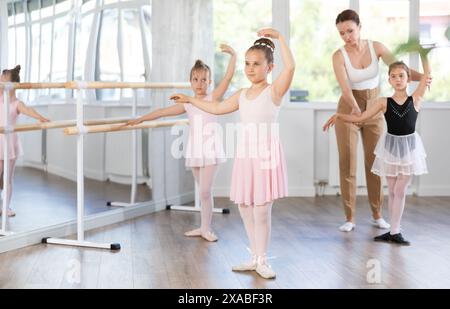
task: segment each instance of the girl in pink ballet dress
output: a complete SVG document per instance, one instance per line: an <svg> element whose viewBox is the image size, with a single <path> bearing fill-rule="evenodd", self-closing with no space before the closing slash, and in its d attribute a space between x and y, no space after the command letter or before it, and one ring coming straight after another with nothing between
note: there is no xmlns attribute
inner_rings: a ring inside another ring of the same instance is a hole
<svg viewBox="0 0 450 309"><path fill-rule="evenodd" d="M241 89L223 102L207 102L199 98L190 97L183 94L176 94L171 97L178 103L188 103L207 112L218 115L230 113L239 110L240 121L237 125L238 140L232 175L230 199L237 204L248 236L252 257L251 261L232 267L233 271L255 271L265 279L275 278L276 274L268 264L266 256L270 238L271 228L271 213L273 202L278 199L288 195L287 171L283 149L278 134L278 126L277 119L282 99L288 90L293 78L295 67L293 56L283 36L276 30L268 28L259 31L258 35L264 37L255 41L245 54L245 73L251 84L250 88ZM280 43L282 60L284 65L280 74L271 85L267 80L268 74L272 71L274 63L273 52L276 45L268 38L277 39Z"/></svg>

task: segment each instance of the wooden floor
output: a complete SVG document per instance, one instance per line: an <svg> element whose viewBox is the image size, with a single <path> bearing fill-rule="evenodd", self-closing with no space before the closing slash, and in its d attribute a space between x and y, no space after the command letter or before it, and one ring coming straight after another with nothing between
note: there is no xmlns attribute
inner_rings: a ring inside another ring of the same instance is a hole
<svg viewBox="0 0 450 309"><path fill-rule="evenodd" d="M77 212L76 208L77 202L76 196L77 192L76 182L35 169L24 167L17 167L15 171L15 175L11 207L17 214L16 216L8 219L8 230L15 232L29 231L34 229L61 223L75 219ZM85 215L89 215L110 210L113 208L106 206L106 201L115 201L128 202L130 199L130 186L109 182L101 182L85 178ZM151 199L151 190L145 185L138 185L136 201L147 201Z"/></svg>
<svg viewBox="0 0 450 309"><path fill-rule="evenodd" d="M92 231L87 236L88 240L121 242L122 249L116 253L94 249L85 249L52 245L37 245L18 250L0 254L0 288L269 288L450 288L450 198L428 197L424 198L408 197L403 226L405 236L413 245L409 247L400 247L389 244L373 242L371 238L383 232L369 225L370 213L366 198L358 196L357 223L356 230L350 233L339 232L337 228L342 222L343 213L338 196L311 198L286 198L274 204L272 240L269 255L275 257L270 261L277 274L276 280L264 280L253 272L235 273L231 271L231 266L247 258L246 238L243 226L236 208L225 198L216 199L216 207L231 207L230 215L214 214L214 228L220 238L217 243L208 243L200 239L183 237L183 232L199 225L199 213L172 211L163 211Z"/></svg>

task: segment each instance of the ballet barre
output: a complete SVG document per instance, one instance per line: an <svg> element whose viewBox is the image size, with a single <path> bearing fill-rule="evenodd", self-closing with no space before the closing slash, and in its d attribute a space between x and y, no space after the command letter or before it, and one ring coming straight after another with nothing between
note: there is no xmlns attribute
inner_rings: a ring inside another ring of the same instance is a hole
<svg viewBox="0 0 450 309"><path fill-rule="evenodd" d="M90 126L84 126L84 113L81 92L87 89L106 89L117 88L124 89L126 88L134 90L134 98L132 108L132 118L136 118L137 100L137 89L185 89L190 87L190 83L129 83L107 82L94 82L72 81L66 83L66 89L73 89L78 92L76 103L76 127L75 129L77 137L77 240L45 238L41 241L44 243L78 246L114 250L120 250L120 244L116 243L105 244L88 242L84 240L84 168L84 136L88 131ZM137 183L137 137L136 130L132 130L132 149L133 153L132 162L132 178L131 199L130 203L111 202L107 202L107 206L116 206L123 207L139 205L148 203L135 203L135 199Z"/></svg>
<svg viewBox="0 0 450 309"><path fill-rule="evenodd" d="M70 127L76 125L76 120L58 120L60 121L55 121L38 123L17 125L9 129L10 132L23 132L30 131L51 129L64 128ZM105 118L103 119L99 119L85 120L83 125L104 125L111 124L124 123L135 118ZM0 125L0 134L3 134L5 131L5 127Z"/></svg>
<svg viewBox="0 0 450 309"><path fill-rule="evenodd" d="M82 133L100 133L120 131L124 131L140 129L155 128L172 126L181 125L188 125L189 123L188 119L179 119L175 120L150 121L143 122L139 124L135 125L117 124L111 124L89 125L85 126ZM75 126L64 128L64 134L69 135L75 135L80 134L79 128Z"/></svg>

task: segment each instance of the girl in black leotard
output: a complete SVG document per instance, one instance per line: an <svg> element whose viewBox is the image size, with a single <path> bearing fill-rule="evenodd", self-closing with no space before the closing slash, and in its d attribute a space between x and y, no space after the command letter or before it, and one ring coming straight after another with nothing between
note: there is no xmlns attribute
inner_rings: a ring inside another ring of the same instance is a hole
<svg viewBox="0 0 450 309"><path fill-rule="evenodd" d="M402 62L394 62L389 67L389 82L395 91L392 97L379 98L373 105L360 116L342 114L338 113L332 116L323 127L325 131L333 125L338 118L348 122L360 123L366 121L383 111L387 126L387 132L381 136L375 149L376 157L371 171L380 176L386 176L389 192L389 208L391 224L391 229L388 233L375 237L374 241L383 241L406 245L411 244L403 238L400 232L400 224L405 202L406 190L413 176L427 173L427 168L425 160L426 154L420 137L415 130L416 121L427 86L426 80L430 74L429 64L426 56L421 56L424 69L424 73L417 88L412 95L408 96L406 89L410 79L408 67Z"/></svg>

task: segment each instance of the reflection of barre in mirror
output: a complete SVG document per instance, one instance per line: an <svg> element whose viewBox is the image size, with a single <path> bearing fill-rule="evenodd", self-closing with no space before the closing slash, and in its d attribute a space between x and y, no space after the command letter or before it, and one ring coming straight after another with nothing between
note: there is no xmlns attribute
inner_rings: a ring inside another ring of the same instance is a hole
<svg viewBox="0 0 450 309"><path fill-rule="evenodd" d="M40 123L17 125L11 128L10 132L24 132L29 131L50 129L65 128L77 125L76 124L76 120L61 120L59 121L55 121ZM125 123L133 118L105 118L103 119L99 119L85 120L83 125L101 125L110 124ZM5 131L5 126L0 126L0 134L3 134Z"/></svg>
<svg viewBox="0 0 450 309"><path fill-rule="evenodd" d="M120 131L124 131L140 129L157 128L162 127L166 127L180 125L186 125L189 123L188 119L177 119L179 120L150 121L135 125L131 126L126 126L123 124L111 124L89 125L85 126L82 133L100 133ZM76 135L80 133L79 128L75 126L73 127L68 127L64 128L64 133L67 135Z"/></svg>
<svg viewBox="0 0 450 309"><path fill-rule="evenodd" d="M5 89L4 102L3 107L5 116L9 114L10 97L9 92L16 89L51 89L55 88L76 89L78 93L76 105L76 121L72 120L65 120L42 123L12 126L10 124L9 117L5 117L4 122L4 126L0 127L0 132L6 136L17 132L64 128L76 125L76 131L83 133L77 135L77 240L62 239L59 239L47 237L42 239L42 243L67 245L115 250L120 250L120 244L114 243L97 243L89 242L84 240L84 166L84 158L83 149L85 128L100 126L103 128L113 126L117 131L117 127L122 127L123 130L133 130L133 183L132 191L136 188L136 148L137 146L135 133L138 128L145 128L165 127L177 124L187 124L187 120L179 120L168 122L159 122L159 125L151 124L145 124L131 128L126 128L123 124L133 118L112 118L88 120L84 120L83 109L83 104L81 92L84 89L126 88L139 89L182 89L188 87L188 84L182 83L113 83L91 82L68 82L66 83L0 83L0 90ZM9 143L4 142L4 191L8 190L8 183L7 179L8 171L8 161ZM0 235L7 235L12 233L7 230L6 219L7 216L3 216ZM135 97L133 108L133 117L136 117L136 91L134 91ZM3 212L7 207L7 199L3 199ZM132 205L144 204L142 203L134 203L133 192L132 193Z"/></svg>
<svg viewBox="0 0 450 309"><path fill-rule="evenodd" d="M118 250L120 249L120 244L114 243L106 243L101 244L88 242L84 240L84 176L84 165L83 161L84 157L84 136L88 127L84 125L84 118L82 96L82 89L89 89L129 88L134 89L134 97L132 109L132 116L136 117L137 99L137 94L136 89L150 89L155 88L159 89L186 88L186 84L176 83L171 84L165 83L113 83L91 82L68 82L67 88L75 89L78 92L76 105L77 125L76 123L78 133L77 138L77 199L78 203L77 208L77 240L58 239L50 238L44 238L41 242L46 243L78 246ZM145 203L135 203L134 198L136 192L137 174L137 141L136 130L132 130L132 135L133 167L131 202L130 204L116 205L119 206L135 206L139 204L147 204Z"/></svg>

